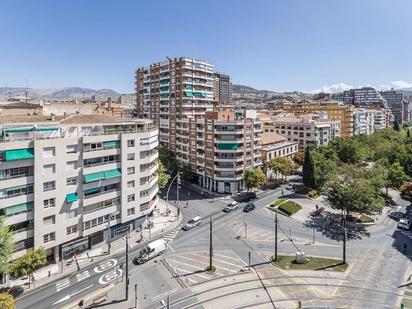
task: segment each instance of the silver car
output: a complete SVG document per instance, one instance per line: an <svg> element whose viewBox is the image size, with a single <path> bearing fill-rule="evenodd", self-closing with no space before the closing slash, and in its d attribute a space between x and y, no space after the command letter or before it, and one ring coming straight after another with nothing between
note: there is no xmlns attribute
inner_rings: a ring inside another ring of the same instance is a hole
<svg viewBox="0 0 412 309"><path fill-rule="evenodd" d="M198 216L197 216L187 221L184 225L183 223L182 229L186 231L187 231L196 227L200 225L202 221L200 217Z"/></svg>

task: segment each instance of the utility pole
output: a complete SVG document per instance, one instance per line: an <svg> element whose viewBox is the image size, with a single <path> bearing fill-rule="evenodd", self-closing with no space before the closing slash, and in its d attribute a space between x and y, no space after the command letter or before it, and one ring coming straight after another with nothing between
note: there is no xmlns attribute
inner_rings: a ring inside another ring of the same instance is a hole
<svg viewBox="0 0 412 309"><path fill-rule="evenodd" d="M211 271L213 266L212 259L213 255L213 251L212 234L212 216L210 216L210 240L209 257L209 270Z"/></svg>
<svg viewBox="0 0 412 309"><path fill-rule="evenodd" d="M135 284L134 288L135 286L135 306L133 307L137 308L137 284Z"/></svg>
<svg viewBox="0 0 412 309"><path fill-rule="evenodd" d="M126 297L126 301L128 301L129 293L129 281L128 266L129 262L128 261L128 255L129 245L128 243L129 235L127 235L125 236L126 246L126 257L125 274L126 279L125 282L125 286L126 290L125 293Z"/></svg>
<svg viewBox="0 0 412 309"><path fill-rule="evenodd" d="M275 255L274 260L277 261L278 257L278 251L277 253L278 245L278 216L277 209L275 212Z"/></svg>
<svg viewBox="0 0 412 309"><path fill-rule="evenodd" d="M177 189L176 187L177 193L176 205L177 209L177 219L178 219L180 215L179 200L179 190L181 187L180 188L181 182L180 173L178 173L177 176Z"/></svg>
<svg viewBox="0 0 412 309"><path fill-rule="evenodd" d="M111 251L111 231L110 226L111 216L109 213L109 218L107 227L108 241L107 239L108 243L108 255L110 255Z"/></svg>
<svg viewBox="0 0 412 309"><path fill-rule="evenodd" d="M177 173L177 174L172 180L169 185L166 196L166 202L167 200L166 207L166 215L168 214L169 196L169 192L172 185L175 180L175 179L179 177L180 179L180 172Z"/></svg>
<svg viewBox="0 0 412 309"><path fill-rule="evenodd" d="M343 263L346 263L346 219L343 213L343 211L342 210L343 226Z"/></svg>

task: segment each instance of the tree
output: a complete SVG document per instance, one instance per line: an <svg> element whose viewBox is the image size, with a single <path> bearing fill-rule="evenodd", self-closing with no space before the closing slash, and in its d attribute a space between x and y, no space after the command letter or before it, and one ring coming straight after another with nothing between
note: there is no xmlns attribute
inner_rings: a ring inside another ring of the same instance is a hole
<svg viewBox="0 0 412 309"><path fill-rule="evenodd" d="M402 195L410 197L412 197L412 182L406 182L408 183L404 183L401 187L400 190L402 194Z"/></svg>
<svg viewBox="0 0 412 309"><path fill-rule="evenodd" d="M273 159L268 163L269 167L272 171L275 176L275 182L277 181L277 177L280 172L281 174L282 167L283 169L283 164L284 158L282 157L278 157Z"/></svg>
<svg viewBox="0 0 412 309"><path fill-rule="evenodd" d="M247 170L245 174L245 184L248 191L253 188L258 187L257 188L262 186L266 183L267 179L265 173L259 168L258 168L254 170Z"/></svg>
<svg viewBox="0 0 412 309"><path fill-rule="evenodd" d="M390 166L388 170L388 179L386 188L387 190L387 195L388 193L388 188L399 189L404 183L408 178L404 171L403 167L398 163L400 162L396 162Z"/></svg>
<svg viewBox="0 0 412 309"><path fill-rule="evenodd" d="M157 173L158 175L158 182L159 188L164 188L170 179L170 174L169 176L166 172L166 170L161 160L159 160L159 164Z"/></svg>
<svg viewBox="0 0 412 309"><path fill-rule="evenodd" d="M337 138L331 142L328 148L331 147L334 149L340 161L344 163L357 163L362 161L366 157L363 145L354 138L350 139Z"/></svg>
<svg viewBox="0 0 412 309"><path fill-rule="evenodd" d="M315 188L315 168L313 160L311 154L311 149L309 145L305 150L304 156L303 167L303 182L306 187L311 188Z"/></svg>
<svg viewBox="0 0 412 309"><path fill-rule="evenodd" d="M327 196L332 208L341 210L345 216L353 212L364 214L370 214L376 211L381 211L384 205L384 200L369 181L369 180L362 177L356 176L350 173L345 173L343 174L334 176L327 184Z"/></svg>
<svg viewBox="0 0 412 309"><path fill-rule="evenodd" d="M294 154L293 159L293 160L298 166L302 166L304 161L305 154L305 150L304 149L300 149Z"/></svg>
<svg viewBox="0 0 412 309"><path fill-rule="evenodd" d="M29 285L30 285L32 274L41 267L46 264L47 261L46 256L46 252L43 248L39 248L34 250L33 249L29 250L26 254L12 262L10 274L13 276L19 277L24 276L28 276L29 281Z"/></svg>
<svg viewBox="0 0 412 309"><path fill-rule="evenodd" d="M14 251L15 247L15 245L13 233L10 228L6 225L5 221L5 217L1 216L0 217L0 273L7 274L9 273L10 268L10 264L9 262Z"/></svg>
<svg viewBox="0 0 412 309"><path fill-rule="evenodd" d="M395 119L393 127L394 130L399 132L400 131L400 127L398 123L397 119Z"/></svg>
<svg viewBox="0 0 412 309"><path fill-rule="evenodd" d="M11 293L1 292L0 295L0 308L3 309L14 309L15 307L15 301L13 296Z"/></svg>

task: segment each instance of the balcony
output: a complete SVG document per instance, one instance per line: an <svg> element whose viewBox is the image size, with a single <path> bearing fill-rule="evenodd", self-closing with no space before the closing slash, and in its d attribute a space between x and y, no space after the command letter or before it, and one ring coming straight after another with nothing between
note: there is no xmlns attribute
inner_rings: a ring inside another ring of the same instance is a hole
<svg viewBox="0 0 412 309"><path fill-rule="evenodd" d="M222 162L236 162L243 161L243 156L228 157L224 157L216 156L214 158L215 161Z"/></svg>
<svg viewBox="0 0 412 309"><path fill-rule="evenodd" d="M15 231L14 237L14 241L17 242L21 241L34 236L34 231L33 226L28 226L28 227L21 229Z"/></svg>

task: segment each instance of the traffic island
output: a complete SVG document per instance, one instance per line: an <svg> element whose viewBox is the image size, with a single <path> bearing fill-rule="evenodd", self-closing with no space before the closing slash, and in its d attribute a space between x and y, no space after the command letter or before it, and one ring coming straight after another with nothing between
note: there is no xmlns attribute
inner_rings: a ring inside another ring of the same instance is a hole
<svg viewBox="0 0 412 309"><path fill-rule="evenodd" d="M278 199L268 207L270 209L274 211L278 211L288 216L291 216L303 208L298 204L292 201L283 199Z"/></svg>
<svg viewBox="0 0 412 309"><path fill-rule="evenodd" d="M331 271L344 272L347 268L349 264L337 259L324 258L320 257L313 257L307 258L306 263L296 263L296 256L287 256L279 255L276 262L272 256L272 265L279 268L287 270L308 270L321 271L319 270L327 271Z"/></svg>
<svg viewBox="0 0 412 309"><path fill-rule="evenodd" d="M205 271L206 273L211 275L215 273L216 271L216 267L214 266L213 265L210 269L210 266L209 266L205 268Z"/></svg>

